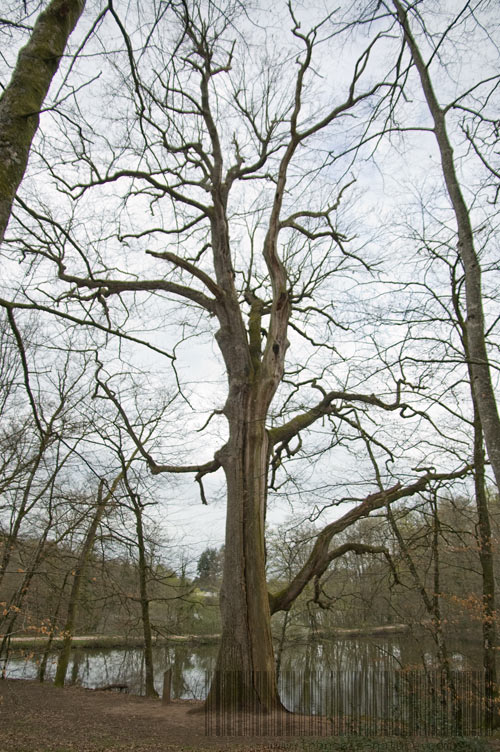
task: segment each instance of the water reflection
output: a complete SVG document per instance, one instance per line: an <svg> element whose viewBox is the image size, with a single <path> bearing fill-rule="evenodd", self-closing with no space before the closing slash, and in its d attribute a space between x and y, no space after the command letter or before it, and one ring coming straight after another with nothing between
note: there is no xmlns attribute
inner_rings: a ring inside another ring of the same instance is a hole
<svg viewBox="0 0 500 752"><path fill-rule="evenodd" d="M378 638L302 641L288 643L282 653L280 665L280 686L285 704L289 706L314 707L314 696L324 696L310 677L322 675L328 677L343 677L342 681L360 682L364 676L374 687L377 683L372 677L379 674L382 687L385 672L404 667L422 667L424 661L432 667L432 644L422 636L417 640L404 636L391 636L391 638ZM111 684L125 684L133 694L143 693L145 674L143 651L138 648L117 649L76 649L72 651L68 674L68 682L90 688L102 687ZM163 673L168 668L172 669L171 697L175 699L204 699L207 689L207 678L215 668L218 645L184 645L156 646L153 651L156 690L161 694L163 683ZM12 651L7 668L7 678L36 678L41 655L31 651ZM450 643L450 653L457 669L476 668L482 664L480 643ZM49 656L46 679L54 679L57 659L57 650Z"/></svg>
<svg viewBox="0 0 500 752"><path fill-rule="evenodd" d="M144 655L140 648L90 649L79 649L72 650L68 673L68 682L89 688L101 687L112 684L126 684L132 694L142 694L145 678ZM214 669L218 646L206 645L196 647L184 646L158 646L153 649L153 655L155 670L155 686L158 692L162 692L164 671L168 668L172 668L172 699L202 699L205 691L205 675ZM7 678L17 678L36 679L41 656L31 651L12 651L6 671ZM49 656L46 674L46 679L54 679L58 655L56 651Z"/></svg>

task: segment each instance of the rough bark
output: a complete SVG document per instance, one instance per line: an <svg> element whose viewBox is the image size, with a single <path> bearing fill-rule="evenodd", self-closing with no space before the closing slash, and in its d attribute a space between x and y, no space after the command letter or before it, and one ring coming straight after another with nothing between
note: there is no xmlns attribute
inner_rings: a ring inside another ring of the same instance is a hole
<svg viewBox="0 0 500 752"><path fill-rule="evenodd" d="M492 380L486 344L481 277L481 266L474 244L474 237L469 210L465 201L455 167L453 152L446 125L446 112L439 104L432 83L428 67L412 34L406 13L398 0L392 0L414 64L417 70L429 111L434 121L434 132L440 154L443 175L447 191L455 216L458 240L457 249L463 264L465 273L466 308L467 318L466 322L469 354L472 376L472 388L477 404L489 460L494 474L497 487L500 491L500 420Z"/></svg>
<svg viewBox="0 0 500 752"><path fill-rule="evenodd" d="M274 206L264 247L264 255L273 286L273 298L267 340L263 350L261 328L262 301L249 293L250 312L248 330L243 321L235 287L226 213L227 187L220 183L222 164L217 134L206 102L206 123L211 134L215 157L213 198L214 202L211 219L214 267L218 286L222 293L216 304L216 314L220 324L217 341L226 365L229 389L224 411L229 427L229 440L216 457L226 475L227 503L225 557L221 595L222 638L215 674L209 697L212 707L229 706L267 711L279 705L270 622L270 612L265 573L265 523L270 445L266 424L270 404L283 374L287 327L290 309L286 287L286 273L276 253L279 211L286 172L284 167L277 188Z"/></svg>
<svg viewBox="0 0 500 752"><path fill-rule="evenodd" d="M270 624L270 612L265 573L265 544L264 535L267 486L268 453L267 438L263 418L256 419L251 388L241 401L246 420L233 422L229 443L220 459L227 478L227 514L224 570L220 599L222 622L222 638L216 669L216 678L211 690L211 701L225 706L246 707L268 711L279 704L275 679L274 657ZM235 676L235 672L240 672L241 683L224 685L227 676Z"/></svg>
<svg viewBox="0 0 500 752"><path fill-rule="evenodd" d="M31 145L39 124L39 114L53 78L57 70L69 38L85 6L85 0L52 0L44 11L39 15L28 43L20 52L10 81L0 98L0 242L2 242L9 219L15 195L23 178L27 164Z"/></svg>
<svg viewBox="0 0 500 752"><path fill-rule="evenodd" d="M225 474L227 487L227 507L224 568L220 599L222 635L215 675L208 698L208 707L248 709L266 712L280 706L276 682L269 605L265 574L265 524L270 446L266 423L270 405L283 374L290 306L286 283L286 271L277 254L279 219L288 164L296 145L289 147L281 163L274 200L263 250L263 255L272 284L272 299L267 339L263 349L260 319L264 303L248 292L250 308L248 330L244 322L234 282L235 278L228 231L227 210L228 178L222 183L222 156L217 132L210 110L206 82L202 82L201 91L206 125L211 138L214 158L211 221L211 229L214 269L220 294L215 309L220 327L216 337L227 369L228 395L224 409L229 428L229 440L216 457Z"/></svg>
<svg viewBox="0 0 500 752"><path fill-rule="evenodd" d="M270 624L270 613L265 574L265 517L270 446L265 423L272 398L281 377L285 347L271 359L260 354L260 327L257 302L252 305L248 340L239 309L233 308L236 303L231 270L220 268L218 283L223 282L228 294L219 318L221 325L218 341L227 366L229 381L229 394L224 411L229 424L229 440L217 456L226 476L227 490L227 510L225 556L221 595L222 637L215 677L208 702L217 706L270 710L279 705L275 676L274 657Z"/></svg>

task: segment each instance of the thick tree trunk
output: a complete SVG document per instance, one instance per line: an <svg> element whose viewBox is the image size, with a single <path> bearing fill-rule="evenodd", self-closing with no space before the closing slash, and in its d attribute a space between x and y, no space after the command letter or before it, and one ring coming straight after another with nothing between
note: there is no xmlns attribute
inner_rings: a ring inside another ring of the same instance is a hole
<svg viewBox="0 0 500 752"><path fill-rule="evenodd" d="M85 6L85 0L52 0L46 9L39 15L28 43L20 52L10 82L0 98L0 242L2 241L9 219L15 195L24 175L33 138L38 127L40 111L70 36Z"/></svg>
<svg viewBox="0 0 500 752"><path fill-rule="evenodd" d="M265 420L268 407L260 403L258 386L245 386L229 405L230 438L224 450L218 456L226 475L227 487L227 514L224 570L220 599L222 623L222 640L209 698L209 707L262 712L267 712L280 706L276 683L274 657L270 621L270 609L265 573L265 540L264 535L269 451Z"/></svg>
<svg viewBox="0 0 500 752"><path fill-rule="evenodd" d="M286 336L290 310L284 268L277 258L274 246L277 238L279 209L269 231L264 254L273 284L273 297L265 347L262 337L261 318L265 303L248 290L245 301L251 306L247 330L234 284L235 274L231 257L226 210L227 188L220 183L220 177L215 171L212 219L212 243L215 273L221 293L217 301L216 313L220 326L216 338L226 366L229 391L224 410L229 428L228 442L216 456L226 476L227 499L225 555L220 601L222 625L222 638L215 672L207 702L207 709L267 712L280 706L276 682L269 599L266 582L265 522L270 445L266 425L270 405L283 373L285 352L288 344ZM207 109L207 126L212 136L217 169L222 172L222 158L214 123Z"/></svg>

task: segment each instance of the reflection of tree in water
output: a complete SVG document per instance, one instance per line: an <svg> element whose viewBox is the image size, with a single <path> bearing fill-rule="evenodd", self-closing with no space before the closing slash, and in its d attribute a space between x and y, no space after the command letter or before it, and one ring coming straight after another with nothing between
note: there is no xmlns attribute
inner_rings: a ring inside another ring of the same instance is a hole
<svg viewBox="0 0 500 752"><path fill-rule="evenodd" d="M192 665L191 656L188 652L185 646L181 647L178 647L173 650L172 675L172 695L174 699L181 698L184 694L186 690L186 684L184 680L184 670L190 668Z"/></svg>
<svg viewBox="0 0 500 752"><path fill-rule="evenodd" d="M130 693L141 694L144 688L145 669L143 651L139 648L114 649L76 650L72 652L71 683L89 687L96 687L119 683L128 685ZM155 685L158 691L162 690L164 673L169 667L172 671L171 680L172 699L204 699L206 692L206 676L213 671L217 652L217 645L207 645L195 646L183 644L172 646L156 646L153 651L155 671Z"/></svg>
<svg viewBox="0 0 500 752"><path fill-rule="evenodd" d="M288 671L315 673L322 671L340 671L359 670L367 666L383 663L388 668L395 668L399 666L400 645L398 640L363 638L364 639L308 640L297 640L291 641L284 647L282 662L283 668Z"/></svg>
<svg viewBox="0 0 500 752"><path fill-rule="evenodd" d="M76 683L91 688L118 683L126 684L131 692L141 694L144 669L143 664L143 651L139 649L99 649L85 650L72 650L71 683Z"/></svg>
<svg viewBox="0 0 500 752"><path fill-rule="evenodd" d="M417 635L395 635L388 638L290 640L285 644L281 660L280 690L283 702L290 709L311 709L315 712L321 712L321 706L330 691L340 696L339 689L351 686L352 698L362 691L361 676L372 676L371 684L375 687L376 676L380 676L380 691L383 692L383 672L406 667L419 668L435 666L431 639L421 633ZM164 670L172 668L172 698L177 699L204 699L211 674L214 670L218 646L214 644L202 645L158 645L154 649L155 681L156 690L162 691ZM121 649L84 649L72 650L70 669L72 682L88 687L96 687L119 683L127 684L130 692L140 694L143 690L143 651L139 648ZM458 668L474 668L481 665L481 643L450 639L450 653ZM36 656L29 660L19 652L13 651L8 667L7 677L35 678L37 674ZM55 652L50 654L47 675L53 677Z"/></svg>
<svg viewBox="0 0 500 752"><path fill-rule="evenodd" d="M418 692L424 691L421 670L425 669L429 674L431 684L437 664L431 637L421 632L417 635L392 635L384 638L340 639L324 640L305 639L288 642L283 652L279 686L282 702L290 710L301 713L348 719L359 726L350 728L351 733L359 733L367 718L378 719L397 719L406 702L406 714L415 715L416 707L412 710L408 705L408 684L414 674L395 674L400 669L417 669L415 676L420 688ZM467 644L459 640L450 640L450 655L454 660L454 668L469 669L480 665L480 644L476 642ZM413 695L410 691L409 700L411 705Z"/></svg>
<svg viewBox="0 0 500 752"><path fill-rule="evenodd" d="M195 647L191 645L177 645L167 648L157 648L158 653L155 657L155 665L160 669L159 674L163 675L163 671L168 667L172 668L171 691L173 699L203 699L206 692L206 673L211 673L215 665L217 650L217 645L204 645Z"/></svg>
<svg viewBox="0 0 500 752"><path fill-rule="evenodd" d="M83 656L81 650L74 650L73 653L69 684L74 685L78 683L78 677L80 666Z"/></svg>
<svg viewBox="0 0 500 752"><path fill-rule="evenodd" d="M388 639L365 638L356 640L338 639L334 640L312 639L290 642L283 651L280 687L282 699L287 708L305 713L326 714L333 712L358 714L360 704L374 710L377 705L377 696L385 691L386 674L400 668L401 640L392 637Z"/></svg>

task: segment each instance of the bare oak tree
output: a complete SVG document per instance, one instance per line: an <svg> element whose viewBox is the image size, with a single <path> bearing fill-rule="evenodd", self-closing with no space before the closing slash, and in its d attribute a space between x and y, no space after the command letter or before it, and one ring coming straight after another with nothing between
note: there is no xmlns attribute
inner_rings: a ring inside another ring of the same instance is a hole
<svg viewBox="0 0 500 752"><path fill-rule="evenodd" d="M11 311L35 308L108 335L95 344L101 364L111 333L127 343L143 340L155 354L162 352L153 336L137 335L158 302L164 305L162 324L166 340L171 317L176 319L186 339L191 329L209 334L225 381L224 401L200 428L221 417L222 444L212 453L211 439L203 443L204 458L184 465L161 461L161 452L147 448L128 417L126 391L117 386L124 370L112 343L96 374L96 394L108 398L153 473L193 474L206 504L205 476L222 470L226 488L227 510L224 570L221 593L222 637L212 696L240 706L269 709L279 706L270 623L272 613L287 609L308 583L322 575L330 562L347 551L370 553L369 546L330 547L336 534L375 511L445 480L462 477L471 470L467 463L438 472L434 468L372 477L360 495L346 495L356 506L322 530L307 562L280 593L267 592L265 528L269 483L276 483L282 463L302 452L302 436L324 423L330 449L342 444L341 434L348 431L350 443L373 446L390 464L395 454L365 424L366 412L425 422L426 416L405 398L404 381L392 378L382 391L380 381L345 365L334 341L347 325L334 302L347 275L374 273L362 253L362 243L349 240L342 228L341 212L352 181L350 160L379 116L391 115L400 75L399 61L372 75L370 65L386 35L386 26L374 24L372 35L357 52L347 75L340 74L328 96L316 89L316 63L338 29L331 15L305 28L289 6L290 41L280 32L281 56L245 41L250 24L240 4L190 1L159 5L149 25L130 31L112 4L107 19L119 33L121 49L106 60L113 105L95 119L90 101L77 97L64 134L69 153L57 162L46 158L47 176L59 189L61 215L20 202L11 247L33 265L34 290L0 303ZM238 671L242 681L233 695L219 694L226 672ZM170 361L175 367L177 341L171 346ZM112 126L96 130L106 117ZM190 400L179 387L180 399Z"/></svg>

